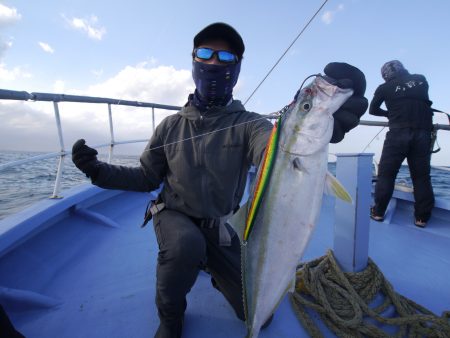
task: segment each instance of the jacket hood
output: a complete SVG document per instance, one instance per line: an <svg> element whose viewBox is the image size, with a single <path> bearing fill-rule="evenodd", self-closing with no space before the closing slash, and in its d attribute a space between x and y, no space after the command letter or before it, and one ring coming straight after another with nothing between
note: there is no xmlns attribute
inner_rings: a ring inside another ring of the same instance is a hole
<svg viewBox="0 0 450 338"><path fill-rule="evenodd" d="M387 62L382 66L381 70L381 74L383 78L386 82L400 77L404 75L408 75L409 73L404 67L402 63L400 61L396 60L392 60L392 61Z"/></svg>
<svg viewBox="0 0 450 338"><path fill-rule="evenodd" d="M194 106L187 104L183 107L181 109L178 114L185 118L189 120L198 120L202 115L204 119L205 118L210 118L219 116L223 114L228 114L242 111L246 111L243 105L240 100L232 100L231 103L226 106L221 106L213 107L205 112L201 112Z"/></svg>

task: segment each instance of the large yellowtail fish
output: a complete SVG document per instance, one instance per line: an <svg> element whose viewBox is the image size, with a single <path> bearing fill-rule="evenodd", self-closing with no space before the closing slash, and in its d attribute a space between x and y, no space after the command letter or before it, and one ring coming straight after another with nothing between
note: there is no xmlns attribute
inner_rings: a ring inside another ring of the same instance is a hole
<svg viewBox="0 0 450 338"><path fill-rule="evenodd" d="M301 89L295 100L279 119L275 125L263 159L258 171L251 198L229 221L239 235L242 246L242 278L247 330L247 338L257 337L264 322L273 314L288 291L293 290L296 268L302 256L317 222L324 192L333 194L345 200L351 201L350 196L334 177L327 171L328 147L332 134L334 121L333 114L354 92L350 89L342 89L331 83L325 77L317 76L310 84Z"/></svg>

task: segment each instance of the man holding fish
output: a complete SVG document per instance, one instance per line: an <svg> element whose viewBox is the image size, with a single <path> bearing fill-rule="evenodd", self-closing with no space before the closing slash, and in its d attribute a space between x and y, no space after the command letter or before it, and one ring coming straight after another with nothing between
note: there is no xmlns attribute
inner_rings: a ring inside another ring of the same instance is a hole
<svg viewBox="0 0 450 338"><path fill-rule="evenodd" d="M213 285L222 293L233 308L238 318L246 321L250 337L255 337L276 309L279 299L260 300L256 289L270 287L255 279L255 274L264 273L254 268L258 264L258 235L268 244L279 229L294 240L298 235L300 244L292 242L288 245L297 247L288 260L289 266L276 272L293 278L292 261L298 259L314 225L316 208L320 205L321 195L328 187L340 192L340 186L325 170L328 142L341 142L345 133L358 125L360 118L367 108L364 74L358 69L345 63L330 63L324 68L325 76L316 78L313 84L301 90L274 127L272 123L255 113L246 111L241 102L233 99L233 88L237 82L245 48L242 38L234 28L224 23L214 23L204 28L194 37L192 73L196 88L180 111L162 121L152 136L140 159L141 165L135 168L112 165L97 160L97 151L87 146L82 138L74 144L72 158L75 165L91 179L93 184L104 188L140 191L153 191L164 183L158 199L152 203L146 216L146 222L153 216L153 224L159 248L157 269L156 300L160 322L155 338L181 338L187 295L194 284L201 268L211 274ZM293 213L293 217L304 217L308 231L300 231L276 218L277 213L261 212L268 199L277 200L279 196L276 187L281 182L289 183L284 178L287 173L298 178L317 194L316 204L307 215ZM248 171L252 165L260 167L259 180L251 199L253 203L236 213L243 195ZM280 285L281 289L274 297L279 298L285 294L290 285ZM257 312L254 307L265 307L264 312ZM271 248L271 254L278 255L277 248ZM241 272L241 252L244 266ZM227 222L234 213L230 222L235 230ZM273 220L275 224L264 224Z"/></svg>

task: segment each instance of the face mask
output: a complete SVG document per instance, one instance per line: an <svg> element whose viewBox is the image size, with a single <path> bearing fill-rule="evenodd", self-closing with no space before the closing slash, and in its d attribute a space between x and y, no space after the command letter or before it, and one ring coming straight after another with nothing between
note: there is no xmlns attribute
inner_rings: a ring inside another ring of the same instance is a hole
<svg viewBox="0 0 450 338"><path fill-rule="evenodd" d="M213 106L222 106L227 104L231 100L233 88L237 82L240 70L240 62L233 64L223 65L207 64L193 60L192 74L196 87L196 91L194 95L194 105L200 108L206 108Z"/></svg>

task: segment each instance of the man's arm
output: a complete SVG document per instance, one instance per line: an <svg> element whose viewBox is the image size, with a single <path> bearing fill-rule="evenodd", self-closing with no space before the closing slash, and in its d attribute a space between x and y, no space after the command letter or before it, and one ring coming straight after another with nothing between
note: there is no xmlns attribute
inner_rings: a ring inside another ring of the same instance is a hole
<svg viewBox="0 0 450 338"><path fill-rule="evenodd" d="M163 142L160 136L161 127L158 126L140 157L140 167L135 167L115 166L104 163L101 164L99 174L95 180L92 180L93 184L97 185L103 188L137 191L147 192L157 189L164 178L165 173L167 169L167 162L164 151Z"/></svg>
<svg viewBox="0 0 450 338"><path fill-rule="evenodd" d="M91 179L93 184L106 189L115 189L133 191L148 192L156 189L159 185L151 179L151 176L148 176L144 167L131 167L116 165L112 165L104 162L100 162L99 167L99 173L95 179Z"/></svg>
<svg viewBox="0 0 450 338"><path fill-rule="evenodd" d="M117 165L112 165L98 160L96 150L86 145L83 139L77 141L72 148L72 160L77 167L90 178L93 184L106 189L115 189L147 192L158 188L163 178L167 165L161 141L155 132L141 156L141 166L137 167L129 167Z"/></svg>
<svg viewBox="0 0 450 338"><path fill-rule="evenodd" d="M369 108L369 113L370 115L387 117L388 115L388 111L384 110L385 109L380 108L381 105L384 101L384 97L381 93L380 87L378 87L375 92Z"/></svg>

